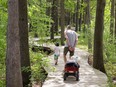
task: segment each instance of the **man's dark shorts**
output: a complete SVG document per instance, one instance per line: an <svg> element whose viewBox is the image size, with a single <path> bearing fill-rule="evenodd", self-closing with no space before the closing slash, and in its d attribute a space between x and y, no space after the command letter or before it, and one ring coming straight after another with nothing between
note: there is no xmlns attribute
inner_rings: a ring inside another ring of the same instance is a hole
<svg viewBox="0 0 116 87"><path fill-rule="evenodd" d="M69 48L70 47L64 47L64 52L63 52L65 56L68 52L69 51L70 52L70 56L73 56L74 55L74 51L70 51Z"/></svg>

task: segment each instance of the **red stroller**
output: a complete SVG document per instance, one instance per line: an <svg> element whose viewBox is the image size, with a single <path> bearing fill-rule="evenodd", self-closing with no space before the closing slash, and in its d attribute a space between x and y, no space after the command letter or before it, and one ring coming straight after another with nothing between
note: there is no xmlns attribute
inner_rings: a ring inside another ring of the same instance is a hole
<svg viewBox="0 0 116 87"><path fill-rule="evenodd" d="M79 67L80 67L78 63L74 62L67 62L65 65L64 74L63 79L64 77L64 82L68 76L72 76L76 77L76 81L79 81Z"/></svg>

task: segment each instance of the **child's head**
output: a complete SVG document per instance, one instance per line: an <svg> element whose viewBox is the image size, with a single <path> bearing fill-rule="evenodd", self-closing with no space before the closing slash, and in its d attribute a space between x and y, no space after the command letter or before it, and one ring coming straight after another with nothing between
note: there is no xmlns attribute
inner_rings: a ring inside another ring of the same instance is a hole
<svg viewBox="0 0 116 87"><path fill-rule="evenodd" d="M55 45L55 46L59 46L59 45L58 41Z"/></svg>

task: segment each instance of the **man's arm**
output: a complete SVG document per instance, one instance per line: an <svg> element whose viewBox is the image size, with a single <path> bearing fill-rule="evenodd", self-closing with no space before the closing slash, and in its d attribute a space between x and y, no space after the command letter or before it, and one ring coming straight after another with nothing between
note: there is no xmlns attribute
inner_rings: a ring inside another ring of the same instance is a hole
<svg viewBox="0 0 116 87"><path fill-rule="evenodd" d="M78 36L76 32L75 31L76 37L74 47L75 48L78 41Z"/></svg>
<svg viewBox="0 0 116 87"><path fill-rule="evenodd" d="M69 39L66 33L66 31L64 31L64 35L66 39L66 44L67 42L68 46L70 46Z"/></svg>

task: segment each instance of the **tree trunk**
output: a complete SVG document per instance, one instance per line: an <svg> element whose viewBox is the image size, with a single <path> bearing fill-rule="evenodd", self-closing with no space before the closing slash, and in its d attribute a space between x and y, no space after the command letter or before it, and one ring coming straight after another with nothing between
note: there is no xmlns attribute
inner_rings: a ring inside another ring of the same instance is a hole
<svg viewBox="0 0 116 87"><path fill-rule="evenodd" d="M71 22L70 25L71 23L73 27L74 22L73 19L74 13L71 13L70 20L71 18Z"/></svg>
<svg viewBox="0 0 116 87"><path fill-rule="evenodd" d="M87 19L86 14L86 7L83 7L83 31L84 35L83 33L83 38L85 38L87 33L86 20ZM83 0L83 3L85 3L85 0Z"/></svg>
<svg viewBox="0 0 116 87"><path fill-rule="evenodd" d="M85 1L87 5L87 7L85 9L86 17L85 15L86 19L85 21L86 21L87 28L88 40L88 51L92 50L92 36L90 26L90 0L85 0Z"/></svg>
<svg viewBox="0 0 116 87"><path fill-rule="evenodd" d="M54 2L53 4L54 0L53 0L52 3L52 12L51 10L52 14L51 12L51 17L53 21L51 24L52 25L50 31L50 39L54 39L54 30L55 28L54 21L55 23L54 18Z"/></svg>
<svg viewBox="0 0 116 87"><path fill-rule="evenodd" d="M73 23L72 23L75 28L76 26L75 27L76 22L76 9L73 11L75 11L72 16L73 16L72 20L73 18Z"/></svg>
<svg viewBox="0 0 116 87"><path fill-rule="evenodd" d="M47 7L46 10L46 15L50 16L51 14L51 7ZM51 0L46 0L47 3L45 4L48 5L46 4L51 2Z"/></svg>
<svg viewBox="0 0 116 87"><path fill-rule="evenodd" d="M104 12L105 4L105 0L97 0L97 4L96 17L95 27L94 38L94 54L93 67L105 73L106 73L104 66L103 55L103 36L104 22Z"/></svg>
<svg viewBox="0 0 116 87"><path fill-rule="evenodd" d="M79 27L79 7L80 3L79 5L80 1L81 0L77 0L76 11L76 27L75 31L78 31Z"/></svg>
<svg viewBox="0 0 116 87"><path fill-rule="evenodd" d="M8 22L7 37L7 48L6 63L6 87L23 87L22 81L21 70L21 66L20 59L21 61L20 46L20 36L19 32L20 34L19 28L20 30L19 25L19 2L18 4L19 0L9 0L8 3Z"/></svg>
<svg viewBox="0 0 116 87"><path fill-rule="evenodd" d="M113 36L114 22L115 9L114 11L115 4L114 2L116 1L112 0L111 0L111 14L110 18L111 16L110 23L110 34Z"/></svg>
<svg viewBox="0 0 116 87"><path fill-rule="evenodd" d="M58 10L59 0L56 0L55 5L56 5L55 8L55 17L56 15L55 20L55 33L58 34Z"/></svg>
<svg viewBox="0 0 116 87"><path fill-rule="evenodd" d="M65 22L65 15L64 2L66 0L60 0L60 6L61 10L60 8L61 12L60 14L61 22L61 45L64 45L64 34Z"/></svg>
<svg viewBox="0 0 116 87"><path fill-rule="evenodd" d="M58 34L58 0L53 0L53 4L52 4L52 13L51 16L52 16L52 20L53 20L52 27L51 27L51 31L53 31L53 33L55 33ZM51 38L53 39L52 37L54 36L53 34L51 35ZM52 32L51 32L52 33Z"/></svg>
<svg viewBox="0 0 116 87"><path fill-rule="evenodd" d="M116 0L115 3L115 28L114 32L115 40L115 45L116 43Z"/></svg>
<svg viewBox="0 0 116 87"><path fill-rule="evenodd" d="M81 31L82 19L82 12L80 10L79 19L79 31ZM83 0L81 0L80 2L81 6L80 4L80 9L84 8L82 6Z"/></svg>
<svg viewBox="0 0 116 87"><path fill-rule="evenodd" d="M66 11L68 12L64 12L66 13L65 20L65 25L67 25L71 24L70 14L71 16L70 12Z"/></svg>
<svg viewBox="0 0 116 87"><path fill-rule="evenodd" d="M28 36L28 26L27 11L27 0L19 0L19 26L20 30L19 28L20 34L20 47L21 61L21 67L26 68L27 68L30 70L27 71L22 71L23 86L24 87L25 87L30 83L30 79L31 73L30 68L30 64L29 51Z"/></svg>

